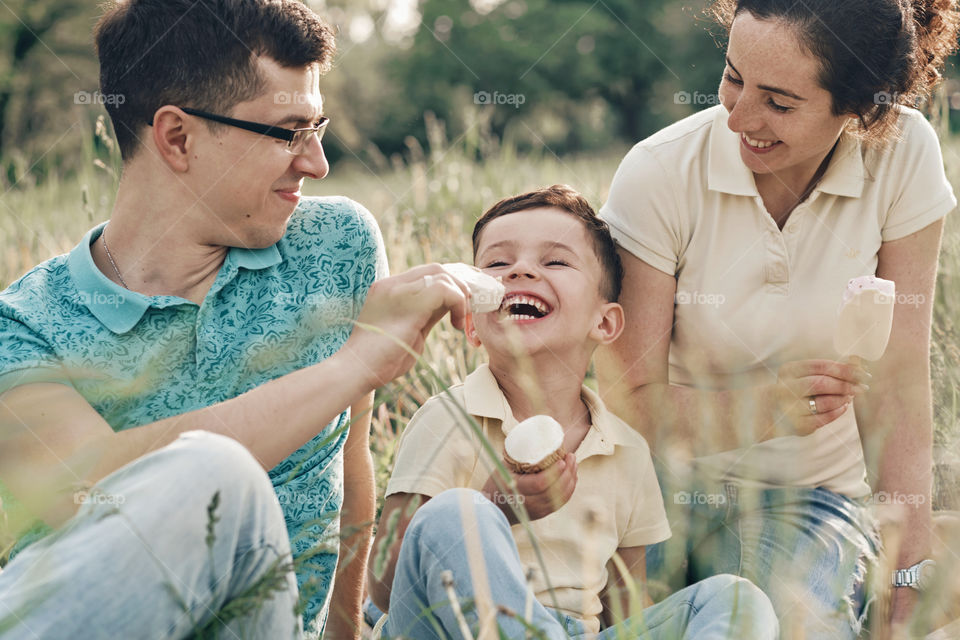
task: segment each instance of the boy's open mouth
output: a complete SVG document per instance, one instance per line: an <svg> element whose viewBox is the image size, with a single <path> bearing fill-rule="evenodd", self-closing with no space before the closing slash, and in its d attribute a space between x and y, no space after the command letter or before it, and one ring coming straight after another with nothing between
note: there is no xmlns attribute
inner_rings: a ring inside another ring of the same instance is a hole
<svg viewBox="0 0 960 640"><path fill-rule="evenodd" d="M552 307L540 298L529 294L509 294L505 297L501 307L501 313L508 316L512 320L531 320L543 318L552 312Z"/></svg>

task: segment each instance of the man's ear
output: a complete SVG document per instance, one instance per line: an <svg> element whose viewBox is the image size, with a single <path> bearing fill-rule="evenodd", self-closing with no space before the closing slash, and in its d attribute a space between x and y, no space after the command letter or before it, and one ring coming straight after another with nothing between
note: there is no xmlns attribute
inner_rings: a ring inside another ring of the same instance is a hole
<svg viewBox="0 0 960 640"><path fill-rule="evenodd" d="M603 304L600 310L597 323L591 331L590 337L594 339L598 344L603 345L611 343L617 339L624 329L625 323L625 315L622 307L619 303L611 302Z"/></svg>
<svg viewBox="0 0 960 640"><path fill-rule="evenodd" d="M155 114L152 129L152 138L158 154L172 170L179 172L186 172L189 167L189 153L194 140L194 132L190 130L194 123L188 121L181 110L171 105L164 105Z"/></svg>
<svg viewBox="0 0 960 640"><path fill-rule="evenodd" d="M476 348L481 346L481 341L476 331L476 328L473 321L472 314L467 314L465 320L464 331L469 344Z"/></svg>

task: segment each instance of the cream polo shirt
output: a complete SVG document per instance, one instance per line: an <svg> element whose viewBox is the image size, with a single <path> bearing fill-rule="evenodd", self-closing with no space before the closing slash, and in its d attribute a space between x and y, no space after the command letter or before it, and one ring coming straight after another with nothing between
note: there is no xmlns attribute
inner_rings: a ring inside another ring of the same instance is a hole
<svg viewBox="0 0 960 640"><path fill-rule="evenodd" d="M901 136L885 150L869 149L852 136L842 135L824 176L808 198L795 209L781 232L765 209L752 174L739 157L739 137L727 127L727 111L720 105L679 121L636 145L621 162L600 215L607 221L618 244L645 262L677 279L674 326L669 357L670 383L715 390L773 383L781 363L810 358L838 358L831 344L841 298L850 277L875 274L881 243L908 236L943 217L955 207L956 199L944 173L938 138L921 113L904 107L899 118ZM869 493L855 415L850 411L810 436L780 438L699 459L698 466L714 477L762 487L824 487L853 498Z"/></svg>
<svg viewBox="0 0 960 640"><path fill-rule="evenodd" d="M666 540L671 534L646 440L605 408L598 396L584 386L582 396L590 411L592 426L577 450L578 483L571 499L557 511L530 524L542 552L549 579L561 611L583 621L588 632L597 633L602 606L599 595L608 580L607 563L617 549L647 545ZM483 365L450 391L451 397L441 394L432 398L415 414L400 438L393 472L385 495L400 493L422 494L432 497L448 489L463 487L481 490L495 466L463 414L464 410L473 417L498 457L502 458L504 438L518 424L488 365ZM533 589L538 600L546 606L554 605L530 538L522 524L512 528L522 566L536 568Z"/></svg>

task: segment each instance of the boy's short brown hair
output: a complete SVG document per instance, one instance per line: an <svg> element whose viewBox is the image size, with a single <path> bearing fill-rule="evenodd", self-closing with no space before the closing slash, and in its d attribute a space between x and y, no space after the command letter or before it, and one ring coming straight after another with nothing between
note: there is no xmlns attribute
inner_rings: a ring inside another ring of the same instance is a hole
<svg viewBox="0 0 960 640"><path fill-rule="evenodd" d="M546 207L554 207L570 213L580 219L591 239L594 251L601 265L600 293L608 302L617 302L620 296L623 278L623 269L621 260L607 224L597 216L595 211L584 197L567 185L554 185L503 199L489 208L475 224L472 236L474 258L476 258L480 235L483 229L490 221L505 215L531 209Z"/></svg>

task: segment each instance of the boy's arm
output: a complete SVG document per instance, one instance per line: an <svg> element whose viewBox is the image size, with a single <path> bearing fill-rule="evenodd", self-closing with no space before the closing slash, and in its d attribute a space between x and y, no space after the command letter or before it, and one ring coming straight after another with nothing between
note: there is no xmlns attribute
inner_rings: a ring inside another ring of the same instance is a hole
<svg viewBox="0 0 960 640"><path fill-rule="evenodd" d="M417 509L431 498L423 494L395 493L386 498L378 525L378 530L372 548L372 552L367 566L368 590L373 603L383 612L388 612L391 590L397 561L405 532Z"/></svg>
<svg viewBox="0 0 960 640"><path fill-rule="evenodd" d="M641 613L631 603L631 594L628 585L628 580L633 582L639 597L641 607L645 608L654 604L646 589L646 577L645 546L620 547L617 552L627 569L628 575L624 576L612 560L607 564L608 574L607 585L601 595L601 600L603 605L602 620L606 629L626 620L633 615Z"/></svg>
<svg viewBox="0 0 960 640"><path fill-rule="evenodd" d="M374 394L370 393L351 407L351 422L344 452L344 499L341 518L341 535L338 570L331 599L330 616L326 633L330 638L359 638L362 619L363 582L375 516L375 487L373 462L369 446L369 438Z"/></svg>

